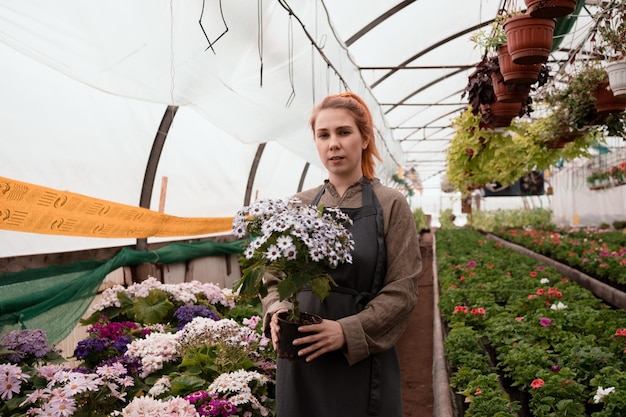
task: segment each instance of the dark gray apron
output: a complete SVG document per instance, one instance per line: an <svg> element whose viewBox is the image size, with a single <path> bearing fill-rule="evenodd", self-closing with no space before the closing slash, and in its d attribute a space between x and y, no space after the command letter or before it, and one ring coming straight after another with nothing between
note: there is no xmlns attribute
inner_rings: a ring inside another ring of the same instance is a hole
<svg viewBox="0 0 626 417"><path fill-rule="evenodd" d="M374 355L350 366L341 351L330 352L310 362L278 359L276 395L278 417L366 417L370 416L393 417L402 417L400 371L396 348ZM301 311L312 313L334 320L358 313L381 288L386 270L386 252L384 238L382 209L373 191L370 181L363 177L362 208L341 209L353 219L353 225L349 228L355 241L352 264L343 264L330 272L339 287L333 287L328 297L322 303L309 291L303 291L299 297ZM311 204L317 205L324 191L324 186Z"/></svg>

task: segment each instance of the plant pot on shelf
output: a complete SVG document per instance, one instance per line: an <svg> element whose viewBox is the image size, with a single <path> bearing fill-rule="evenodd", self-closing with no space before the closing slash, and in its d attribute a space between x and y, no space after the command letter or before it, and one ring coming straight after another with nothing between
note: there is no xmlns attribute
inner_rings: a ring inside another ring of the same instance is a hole
<svg viewBox="0 0 626 417"><path fill-rule="evenodd" d="M509 53L514 63L524 65L540 64L546 62L552 47L554 32L556 21L550 18L535 18L527 14L521 14L507 18L503 26L506 36Z"/></svg>
<svg viewBox="0 0 626 417"><path fill-rule="evenodd" d="M527 7L527 11L531 16L539 18L555 18L564 17L572 13L575 9L577 4L577 0L524 0Z"/></svg>
<svg viewBox="0 0 626 417"><path fill-rule="evenodd" d="M623 60L611 62L607 64L606 69L609 79L609 83L613 92L613 96L626 96L626 60Z"/></svg>
<svg viewBox="0 0 626 417"><path fill-rule="evenodd" d="M298 338L304 337L308 334L300 331L299 333L298 328L303 325L310 324L317 324L322 322L322 318L316 315L303 312L300 313L300 321L292 321L287 318L288 313L283 312L278 314L278 319L280 328L279 335L279 340L277 348L277 355L279 358L283 358L291 360L304 360L305 358L298 355L298 351L306 347L308 345L302 345L294 346L293 341Z"/></svg>
<svg viewBox="0 0 626 417"><path fill-rule="evenodd" d="M530 84L505 83L502 75L494 71L491 75L494 92L498 101L504 103L524 103L527 99L530 92Z"/></svg>
<svg viewBox="0 0 626 417"><path fill-rule="evenodd" d="M522 65L514 63L509 53L507 44L503 44L498 50L498 59L500 70L505 82L509 83L532 84L538 81L538 78L541 71L541 64Z"/></svg>
<svg viewBox="0 0 626 417"><path fill-rule="evenodd" d="M596 97L595 104L596 109L599 114L618 113L626 110L626 96L615 97L608 82L601 82L593 93Z"/></svg>

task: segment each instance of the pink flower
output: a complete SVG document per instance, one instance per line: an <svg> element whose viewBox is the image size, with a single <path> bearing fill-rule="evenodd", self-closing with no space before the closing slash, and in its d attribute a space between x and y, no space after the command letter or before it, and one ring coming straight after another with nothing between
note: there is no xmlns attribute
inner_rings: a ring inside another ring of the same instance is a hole
<svg viewBox="0 0 626 417"><path fill-rule="evenodd" d="M459 305L454 307L454 313L460 313L467 314L468 310L468 307L466 306L461 306Z"/></svg>
<svg viewBox="0 0 626 417"><path fill-rule="evenodd" d="M543 317L541 318L540 319L540 325L544 327L550 326L552 322L551 318Z"/></svg>
<svg viewBox="0 0 626 417"><path fill-rule="evenodd" d="M538 378L538 379L533 380L531 384L531 388L536 389L543 387L545 383L544 382L542 379Z"/></svg>
<svg viewBox="0 0 626 417"><path fill-rule="evenodd" d="M486 311L484 308L480 307L476 308L473 308L470 313L473 315L486 315Z"/></svg>
<svg viewBox="0 0 626 417"><path fill-rule="evenodd" d="M617 329L615 333L615 336L622 336L626 337L626 328L622 329Z"/></svg>

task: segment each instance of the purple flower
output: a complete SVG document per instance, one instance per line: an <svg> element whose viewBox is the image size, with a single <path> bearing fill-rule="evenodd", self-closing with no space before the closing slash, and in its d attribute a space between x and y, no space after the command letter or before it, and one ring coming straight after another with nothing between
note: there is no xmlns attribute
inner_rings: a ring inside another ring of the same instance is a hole
<svg viewBox="0 0 626 417"><path fill-rule="evenodd" d="M3 336L0 342L0 346L15 353L6 356L10 362L16 363L25 358L29 357L38 358L42 358L51 351L47 341L47 335L45 331L41 329L27 329L21 330L13 331Z"/></svg>
<svg viewBox="0 0 626 417"><path fill-rule="evenodd" d="M206 399L209 398L209 393L206 391L200 390L202 391L196 391L184 397L184 399L191 403L191 404L195 404L195 403Z"/></svg>
<svg viewBox="0 0 626 417"><path fill-rule="evenodd" d="M476 266L477 262L476 264L476 261L469 261L466 265L466 266L471 268Z"/></svg>
<svg viewBox="0 0 626 417"><path fill-rule="evenodd" d="M127 345L131 343L131 337L127 335L122 335L112 342L111 347L123 354L127 351Z"/></svg>
<svg viewBox="0 0 626 417"><path fill-rule="evenodd" d="M551 366L550 370L554 372L559 372L561 368L557 365L552 365L554 366Z"/></svg>
<svg viewBox="0 0 626 417"><path fill-rule="evenodd" d="M83 359L89 356L90 354L102 352L108 348L110 344L110 339L93 339L89 338L78 342L76 347L74 351L74 356L78 359Z"/></svg>
<svg viewBox="0 0 626 417"><path fill-rule="evenodd" d="M552 322L553 321L549 318L545 317L541 317L540 320L540 325L544 327L550 326Z"/></svg>
<svg viewBox="0 0 626 417"><path fill-rule="evenodd" d="M209 308L203 305L187 305L179 307L175 312L174 316L178 321L178 330L182 329L185 325L192 321L195 317L199 317L210 318L216 321L220 319L216 312Z"/></svg>

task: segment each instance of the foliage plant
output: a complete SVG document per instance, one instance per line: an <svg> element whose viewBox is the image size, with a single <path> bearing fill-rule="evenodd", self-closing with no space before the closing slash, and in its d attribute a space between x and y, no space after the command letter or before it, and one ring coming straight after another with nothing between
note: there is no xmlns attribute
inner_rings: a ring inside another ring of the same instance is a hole
<svg viewBox="0 0 626 417"><path fill-rule="evenodd" d="M447 329L445 342L446 356L452 369L451 383L457 395L468 398L461 403L464 408L461 415L465 415L482 394L498 387L500 391L490 395L499 400L483 404L480 415L509 415L519 410L517 415L551 417L564 416L625 416L624 408L619 408L626 400L626 382L623 378L626 367L626 312L612 308L587 290L565 278L553 267L547 266L469 228L436 231L436 246L438 277L441 290L439 309ZM480 351L488 360L480 359Z"/></svg>
<svg viewBox="0 0 626 417"><path fill-rule="evenodd" d="M547 169L562 158L569 159L586 154L588 143L576 143L563 149L547 149L546 140L542 135L541 127L525 121L514 122L512 126L501 131L481 128L481 116L473 114L469 108L451 121L455 133L446 152L447 167L446 172L447 179L464 195L468 195L473 190L486 184L495 182L505 185L512 184L531 171Z"/></svg>
<svg viewBox="0 0 626 417"><path fill-rule="evenodd" d="M598 46L599 52L610 61L617 61L626 58L626 3L620 0L612 2L606 7L602 7L601 11L595 17L597 24L596 30L600 38L600 42Z"/></svg>
<svg viewBox="0 0 626 417"><path fill-rule="evenodd" d="M413 210L413 215L416 226L417 231L423 231L428 229L429 227L426 215L421 207L418 207Z"/></svg>
<svg viewBox="0 0 626 417"><path fill-rule="evenodd" d="M439 217L440 229L453 229L457 227L454 222L456 218L451 208L447 208L439 211Z"/></svg>
<svg viewBox="0 0 626 417"><path fill-rule="evenodd" d="M488 232L493 232L508 228L529 228L547 230L555 229L556 227L552 222L552 212L550 209L536 208L531 209L500 209L492 211L478 210L473 213L473 228Z"/></svg>
<svg viewBox="0 0 626 417"><path fill-rule="evenodd" d="M241 258L242 278L235 283L234 289L242 295L250 297L264 297L267 293L264 277L266 273L271 273L280 280L277 286L280 299L289 301L292 307L288 310L288 317L292 320L299 319L298 295L305 286L310 286L312 292L321 300L327 296L332 285L336 285L329 272L343 263L351 263L354 244L351 234L345 225L351 225L351 219L337 208L328 208L304 205L297 199L293 198L288 200L259 200L239 211L233 222L233 233L239 237L250 236L251 240L247 245Z"/></svg>
<svg viewBox="0 0 626 417"><path fill-rule="evenodd" d="M606 135L623 137L626 131L626 124L624 112L604 114L598 112L595 106L596 98L595 92L601 83L608 83L609 79L605 68L599 60L589 60L581 62L576 62L558 85L553 84L541 91L540 96L551 109L553 113L560 115L563 125L574 131L596 129Z"/></svg>

